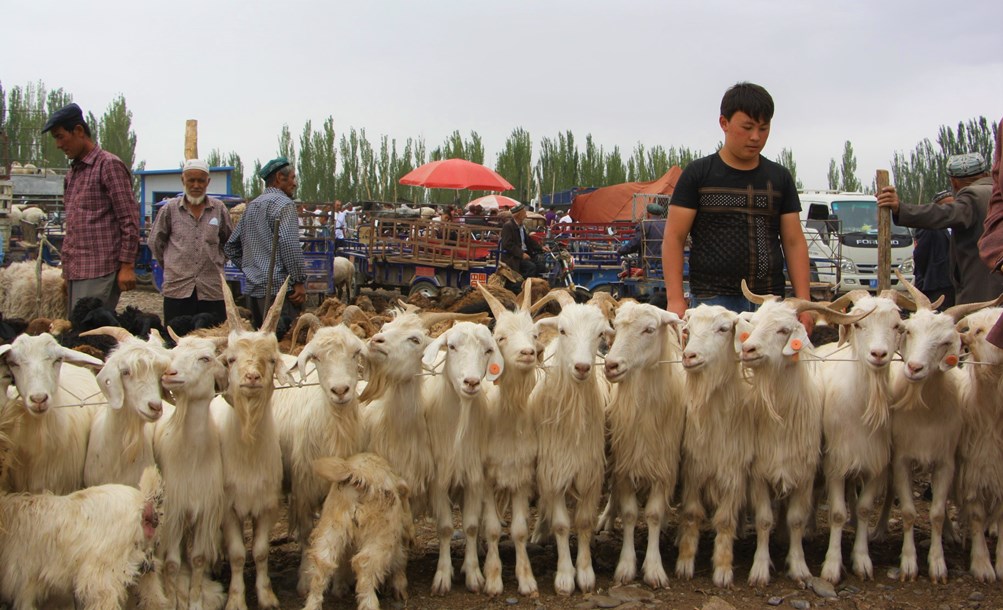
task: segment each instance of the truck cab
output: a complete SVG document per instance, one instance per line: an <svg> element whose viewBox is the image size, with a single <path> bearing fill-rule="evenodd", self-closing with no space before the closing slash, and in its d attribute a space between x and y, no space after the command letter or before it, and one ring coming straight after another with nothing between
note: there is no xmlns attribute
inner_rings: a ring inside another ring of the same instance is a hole
<svg viewBox="0 0 1003 610"><path fill-rule="evenodd" d="M820 254L832 260L835 264L819 268L819 280L835 284L837 295L857 289L877 290L878 236L878 211L876 197L864 193L810 190L799 193L802 207L801 220L814 257ZM891 224L891 248L892 288L905 290L893 273L897 268L909 281L913 281L913 238L908 229Z"/></svg>

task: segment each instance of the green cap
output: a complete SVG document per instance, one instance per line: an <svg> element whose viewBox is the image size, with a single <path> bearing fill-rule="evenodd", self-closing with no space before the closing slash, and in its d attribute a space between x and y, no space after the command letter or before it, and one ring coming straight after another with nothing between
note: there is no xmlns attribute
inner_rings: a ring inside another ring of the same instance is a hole
<svg viewBox="0 0 1003 610"><path fill-rule="evenodd" d="M282 157L278 157L270 161L258 172L258 176L263 180L267 181L271 175L285 167L290 165L289 160L283 156Z"/></svg>

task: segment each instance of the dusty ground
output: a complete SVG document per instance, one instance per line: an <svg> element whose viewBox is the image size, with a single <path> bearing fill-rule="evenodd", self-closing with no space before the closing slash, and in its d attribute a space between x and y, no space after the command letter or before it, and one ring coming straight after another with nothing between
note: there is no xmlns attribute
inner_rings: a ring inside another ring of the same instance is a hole
<svg viewBox="0 0 1003 610"><path fill-rule="evenodd" d="M738 541L735 548L736 586L730 590L718 589L711 581L710 554L714 538L707 532L701 539L695 579L687 582L672 577L676 555L673 540L675 529L674 515L661 539L664 565L672 581L669 589L653 591L642 584L629 592L635 601L619 602L610 596L611 577L618 559L621 535L599 536L592 545L599 590L593 595L556 596L552 588L557 555L552 541L531 548L530 558L541 593L537 600L519 597L514 574L514 551L503 537L501 552L505 593L494 599L466 592L459 570L463 551L463 540L453 537L452 552L456 576L452 593L444 597L432 597L429 592L437 561L437 543L431 523L423 522L418 529L418 541L410 555L408 571L410 598L406 605L383 599L384 608L447 609L451 610L507 607L572 609L597 607L638 608L725 608L711 598L717 597L736 608L819 607L860 610L881 609L920 609L1003 608L1003 584L980 584L967 574L968 548L948 543L945 548L950 575L949 585L934 585L925 579L928 532L924 522L917 532L921 579L911 583L900 583L896 576L901 543L901 530L894 510L890 540L870 545L876 580L863 581L851 575L835 588L838 597L828 600L775 573L769 587L751 588L745 584L755 547L754 534ZM274 588L284 608L302 608L296 589L299 549L286 535L284 518L273 535L270 565ZM823 562L828 539L824 512L819 512L819 532L805 544L809 568L817 575ZM123 294L122 307L132 303L147 311L160 312L160 295L145 290ZM252 565L250 561L245 572L250 608L255 608ZM324 608L346 609L355 607L353 599L332 600L329 595ZM782 568L786 547L775 543L771 551L775 567ZM646 532L642 525L637 533L638 567L642 564ZM843 541L844 563L848 561L852 545L852 530L848 529ZM220 577L227 583L229 570L223 565ZM925 519L926 503L917 501Z"/></svg>

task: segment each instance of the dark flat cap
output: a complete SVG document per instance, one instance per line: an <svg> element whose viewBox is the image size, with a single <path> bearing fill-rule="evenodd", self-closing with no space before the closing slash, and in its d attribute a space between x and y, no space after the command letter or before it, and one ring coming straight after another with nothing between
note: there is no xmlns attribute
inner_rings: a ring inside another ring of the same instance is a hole
<svg viewBox="0 0 1003 610"><path fill-rule="evenodd" d="M512 207L510 211L513 215L523 211L527 211L527 207L523 204L519 204L513 207Z"/></svg>
<svg viewBox="0 0 1003 610"><path fill-rule="evenodd" d="M271 160L258 172L258 176L265 181L274 173L290 165L289 160L283 156Z"/></svg>
<svg viewBox="0 0 1003 610"><path fill-rule="evenodd" d="M80 107L75 103L71 103L52 113L48 118L40 133L45 133L58 126L64 126L68 124L74 124L84 123L83 113Z"/></svg>

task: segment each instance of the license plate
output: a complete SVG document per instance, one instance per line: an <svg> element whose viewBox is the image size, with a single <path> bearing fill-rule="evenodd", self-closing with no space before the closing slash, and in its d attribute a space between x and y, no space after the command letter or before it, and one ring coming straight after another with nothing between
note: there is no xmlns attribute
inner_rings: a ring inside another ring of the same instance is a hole
<svg viewBox="0 0 1003 610"><path fill-rule="evenodd" d="M869 280L869 287L872 288L877 288L878 283L878 279L871 279L873 280Z"/></svg>

